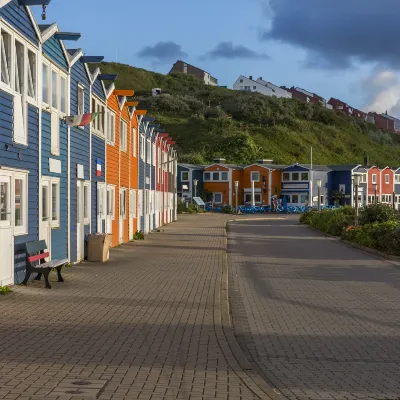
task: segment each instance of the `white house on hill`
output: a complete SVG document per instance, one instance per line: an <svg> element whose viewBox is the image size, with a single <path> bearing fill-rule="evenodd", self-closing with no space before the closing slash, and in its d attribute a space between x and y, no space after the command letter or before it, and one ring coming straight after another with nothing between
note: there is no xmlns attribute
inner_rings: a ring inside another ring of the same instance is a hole
<svg viewBox="0 0 400 400"><path fill-rule="evenodd" d="M289 92L273 84L262 79L262 77L258 78L257 80L253 80L253 77L251 76L248 77L241 75L236 81L233 86L233 90L237 90L253 92L257 92L263 94L267 96L273 96L281 98L292 98L292 94Z"/></svg>

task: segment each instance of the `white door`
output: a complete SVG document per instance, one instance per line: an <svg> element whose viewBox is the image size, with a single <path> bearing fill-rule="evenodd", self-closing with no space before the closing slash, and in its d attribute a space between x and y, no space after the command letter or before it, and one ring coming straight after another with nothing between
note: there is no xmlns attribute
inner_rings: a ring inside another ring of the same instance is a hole
<svg viewBox="0 0 400 400"><path fill-rule="evenodd" d="M115 190L113 186L107 186L107 204L106 227L106 233L108 234L112 234L112 222L114 215L114 210L115 194Z"/></svg>
<svg viewBox="0 0 400 400"><path fill-rule="evenodd" d="M126 216L126 189L120 189L120 197L119 206L120 210L119 215L119 243L123 243L125 242L124 237L124 228Z"/></svg>
<svg viewBox="0 0 400 400"><path fill-rule="evenodd" d="M129 240L133 240L134 230L134 219L136 216L136 190L132 189L130 189L129 206L129 211L130 209L129 216Z"/></svg>
<svg viewBox="0 0 400 400"><path fill-rule="evenodd" d="M104 222L106 218L105 196L105 184L103 183L97 183L97 233L105 233L103 228Z"/></svg>
<svg viewBox="0 0 400 400"><path fill-rule="evenodd" d="M39 240L46 240L47 250L50 254L51 259L51 183L49 179L42 179L41 184L41 191L42 199L41 210L39 236Z"/></svg>
<svg viewBox="0 0 400 400"><path fill-rule="evenodd" d="M83 185L84 187L83 181L78 181L77 184L77 261L80 261L84 259L84 212L83 208L84 200L84 192Z"/></svg>
<svg viewBox="0 0 400 400"><path fill-rule="evenodd" d="M0 286L13 284L13 269L14 265L13 258L13 236L11 218L12 217L11 210L11 176L0 175L0 249Z"/></svg>
<svg viewBox="0 0 400 400"><path fill-rule="evenodd" d="M143 231L143 227L141 225L142 221L141 217L143 216L143 192L142 190L138 190L138 213L137 230L139 231Z"/></svg>

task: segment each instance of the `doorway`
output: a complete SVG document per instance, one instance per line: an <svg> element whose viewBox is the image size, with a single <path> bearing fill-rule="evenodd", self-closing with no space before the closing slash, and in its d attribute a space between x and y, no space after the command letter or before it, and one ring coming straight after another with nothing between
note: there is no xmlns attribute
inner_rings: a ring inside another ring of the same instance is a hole
<svg viewBox="0 0 400 400"><path fill-rule="evenodd" d="M84 201L84 181L78 181L77 184L77 242L77 260L78 262L84 259Z"/></svg>
<svg viewBox="0 0 400 400"><path fill-rule="evenodd" d="M10 175L0 175L0 244L1 242L0 251L1 262L0 265L0 286L13 284L13 275L14 264L13 255L14 251L13 247L13 239L12 212L11 195L12 189L11 184L12 180Z"/></svg>

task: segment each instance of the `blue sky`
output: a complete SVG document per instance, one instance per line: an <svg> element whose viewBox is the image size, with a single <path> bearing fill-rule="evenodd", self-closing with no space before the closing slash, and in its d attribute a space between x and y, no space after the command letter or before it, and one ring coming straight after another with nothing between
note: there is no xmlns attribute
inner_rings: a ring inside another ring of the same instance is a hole
<svg viewBox="0 0 400 400"><path fill-rule="evenodd" d="M400 6L396 0L338 0L334 3L317 0L204 0L200 2L184 0L140 2L131 0L53 0L47 10L48 22L57 22L61 30L83 33L79 45L89 55L104 55L107 61L117 61L163 73L167 73L175 60L181 58L206 70L219 79L219 84L231 87L240 74L258 76L277 85L298 86L319 94L326 98L337 97L360 109L377 109L380 113L386 109L400 115L400 86L397 73L400 63L400 56L395 55L399 26ZM76 43L67 43L67 47L75 47ZM39 15L40 11L37 7L34 14Z"/></svg>

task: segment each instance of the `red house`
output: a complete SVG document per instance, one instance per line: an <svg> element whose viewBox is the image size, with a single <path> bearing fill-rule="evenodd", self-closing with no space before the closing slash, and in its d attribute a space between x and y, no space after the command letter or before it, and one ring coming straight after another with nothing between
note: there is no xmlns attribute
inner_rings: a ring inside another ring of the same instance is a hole
<svg viewBox="0 0 400 400"><path fill-rule="evenodd" d="M381 202L383 203L390 204L391 206L392 203L394 191L394 174L393 170L389 167L385 167L385 168L381 170L381 175L380 179L381 185Z"/></svg>
<svg viewBox="0 0 400 400"><path fill-rule="evenodd" d="M351 107L346 103L338 99L333 98L329 98L331 99L327 102L333 107L334 110L341 111L345 114L349 116L353 116L353 108Z"/></svg>
<svg viewBox="0 0 400 400"><path fill-rule="evenodd" d="M379 114L373 112L368 114L368 121L374 123L378 129L381 129L393 132L395 132L395 124L394 120L387 118L383 115Z"/></svg>
<svg viewBox="0 0 400 400"><path fill-rule="evenodd" d="M368 178L368 204L372 204L380 201L381 187L381 173L380 169L376 166L372 166L367 170Z"/></svg>

